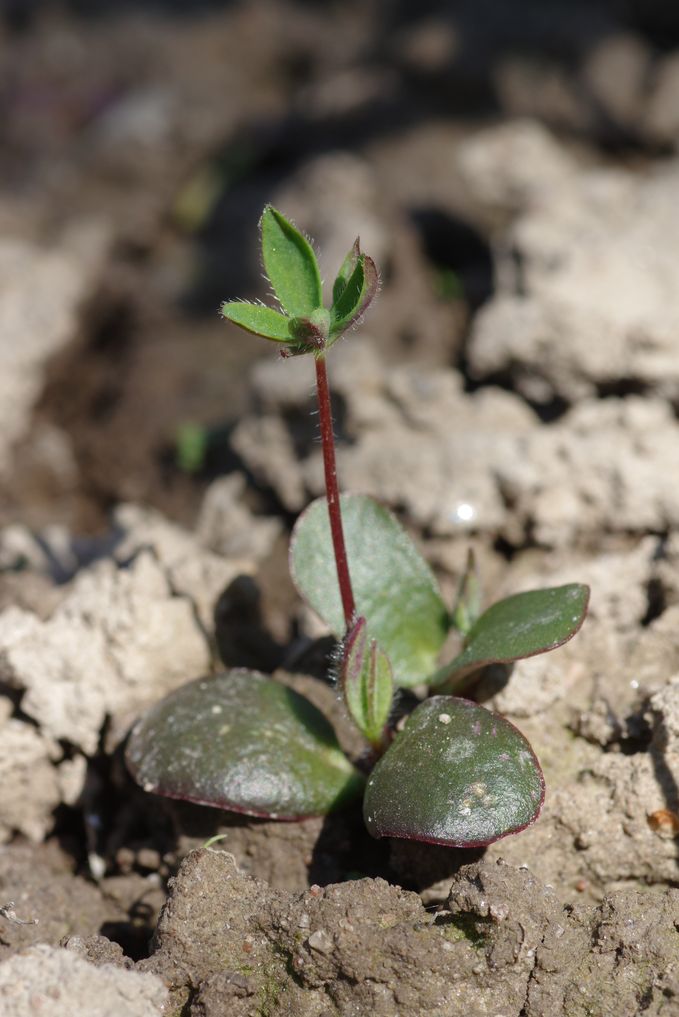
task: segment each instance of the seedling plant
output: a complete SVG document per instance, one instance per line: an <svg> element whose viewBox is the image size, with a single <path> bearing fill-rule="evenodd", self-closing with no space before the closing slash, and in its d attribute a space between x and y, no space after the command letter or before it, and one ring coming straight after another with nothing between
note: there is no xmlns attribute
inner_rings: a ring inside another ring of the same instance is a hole
<svg viewBox="0 0 679 1017"><path fill-rule="evenodd" d="M327 363L334 343L358 322L379 289L375 263L354 242L334 282L330 308L325 307L318 264L310 242L279 211L267 205L260 220L263 265L280 309L233 300L222 304L222 316L243 329L278 344L284 357L307 355L314 363L327 494L308 506L296 523L290 547L290 569L296 588L340 640L334 669L347 712L366 741L366 751L358 766L346 757L327 718L306 698L264 674L238 669L187 684L158 703L137 723L128 741L127 763L135 779L150 792L256 816L290 820L329 813L363 794L363 816L370 833L461 847L483 846L532 824L540 813L545 791L541 767L527 739L506 719L459 695L486 665L511 662L561 646L579 630L587 609L589 589L580 583L519 593L482 610L475 566L471 557L452 611L444 601L431 570L393 514L366 495L339 495ZM400 688L430 692L395 731L394 702ZM443 665L438 658L452 628L461 635L462 649Z"/></svg>

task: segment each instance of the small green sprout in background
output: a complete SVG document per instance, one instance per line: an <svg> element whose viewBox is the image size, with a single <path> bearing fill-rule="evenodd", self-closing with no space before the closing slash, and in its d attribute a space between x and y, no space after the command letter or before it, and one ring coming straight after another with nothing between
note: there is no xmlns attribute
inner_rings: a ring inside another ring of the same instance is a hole
<svg viewBox="0 0 679 1017"><path fill-rule="evenodd" d="M203 469L208 449L209 439L209 433L207 427L191 422L180 424L177 429L175 443L175 454L177 467L183 472L191 474L196 473Z"/></svg>
<svg viewBox="0 0 679 1017"><path fill-rule="evenodd" d="M482 610L480 584L471 554L452 611L446 606L431 569L393 515L368 496L339 494L326 360L333 343L358 322L378 290L379 276L373 261L354 242L335 279L330 306L325 306L317 261L309 241L278 211L267 205L260 222L263 263L280 309L237 301L223 303L222 316L243 329L279 344L283 356L311 354L315 367L326 493L306 508L295 525L290 548L290 570L298 591L331 628L340 643L336 675L347 711L366 741L365 775L343 754L331 724L306 698L260 673L236 669L183 686L151 709L132 730L126 760L137 782L156 793L257 816L287 820L328 813L363 794L365 823L373 836L393 836L458 847L480 847L529 826L538 817L544 797L544 776L529 742L510 722L477 704L450 694L468 689L481 669L492 663L508 663L558 647L577 634L587 611L589 589L581 583L517 594ZM393 702L399 688L425 687L433 693L416 707L400 732L392 728ZM463 647L454 659L441 664L440 656L451 629L459 633Z"/></svg>
<svg viewBox="0 0 679 1017"><path fill-rule="evenodd" d="M448 266L441 266L437 268L435 275L435 289L439 298L443 300L455 301L464 299L464 285L458 273Z"/></svg>
<svg viewBox="0 0 679 1017"><path fill-rule="evenodd" d="M248 175L256 164L259 154L256 146L243 137L228 145L218 157L201 163L193 169L176 194L170 210L175 224L182 230L188 233L194 233L202 229L208 222L221 198Z"/></svg>

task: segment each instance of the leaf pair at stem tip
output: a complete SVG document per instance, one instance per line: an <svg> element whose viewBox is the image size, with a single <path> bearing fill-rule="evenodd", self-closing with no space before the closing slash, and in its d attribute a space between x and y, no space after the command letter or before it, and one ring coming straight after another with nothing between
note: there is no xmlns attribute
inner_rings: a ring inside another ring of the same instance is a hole
<svg viewBox="0 0 679 1017"><path fill-rule="evenodd" d="M265 208L260 221L261 246L264 269L282 310L241 301L226 301L220 309L223 317L249 332L285 345L284 356L320 352L332 346L335 341L359 320L376 294L379 284L379 276L373 259L361 252L358 237L344 260L333 285L333 301L329 309L324 306L321 277L316 256L311 245L304 235L278 211L269 205Z"/></svg>

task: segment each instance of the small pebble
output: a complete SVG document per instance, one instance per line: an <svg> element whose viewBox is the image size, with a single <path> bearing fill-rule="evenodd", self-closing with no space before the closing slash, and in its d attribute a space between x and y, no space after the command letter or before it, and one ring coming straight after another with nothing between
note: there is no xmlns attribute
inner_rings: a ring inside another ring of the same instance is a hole
<svg viewBox="0 0 679 1017"><path fill-rule="evenodd" d="M322 954L329 954L333 948L333 942L331 937L327 931L323 929L318 929L309 936L307 943L311 949Z"/></svg>
<svg viewBox="0 0 679 1017"><path fill-rule="evenodd" d="M154 871L160 867L161 861L161 855L157 850L147 847L139 849L136 855L136 863L142 868Z"/></svg>

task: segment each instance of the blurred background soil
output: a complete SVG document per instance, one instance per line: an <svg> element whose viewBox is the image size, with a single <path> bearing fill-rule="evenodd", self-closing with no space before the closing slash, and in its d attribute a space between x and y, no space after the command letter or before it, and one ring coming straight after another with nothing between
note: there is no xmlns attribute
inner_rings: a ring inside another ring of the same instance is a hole
<svg viewBox="0 0 679 1017"><path fill-rule="evenodd" d="M265 201L275 199L315 237L331 268L358 230L382 269L383 293L369 321L371 335L390 361L454 365L465 374L465 346L471 314L493 293L494 281L490 245L504 213L480 207L459 173L455 153L460 142L483 126L528 116L550 127L580 162L635 166L674 149L678 136L679 16L673 4L628 2L378 2L117 3L4 0L0 71L0 223L5 244L23 240L59 260L67 252L80 278L66 303L72 318L52 344L27 365L30 393L18 408L6 399L11 458L0 479L0 521L22 520L35 527L60 522L77 534L101 532L110 506L124 499L151 503L182 522L193 521L207 479L242 465L229 440L232 425L248 406L247 366L273 351L228 329L216 315L221 299L266 297L258 260L255 224ZM48 315L60 277L35 277L28 252L20 273L29 306ZM2 337L3 360L37 337L11 333L11 320Z"/></svg>

